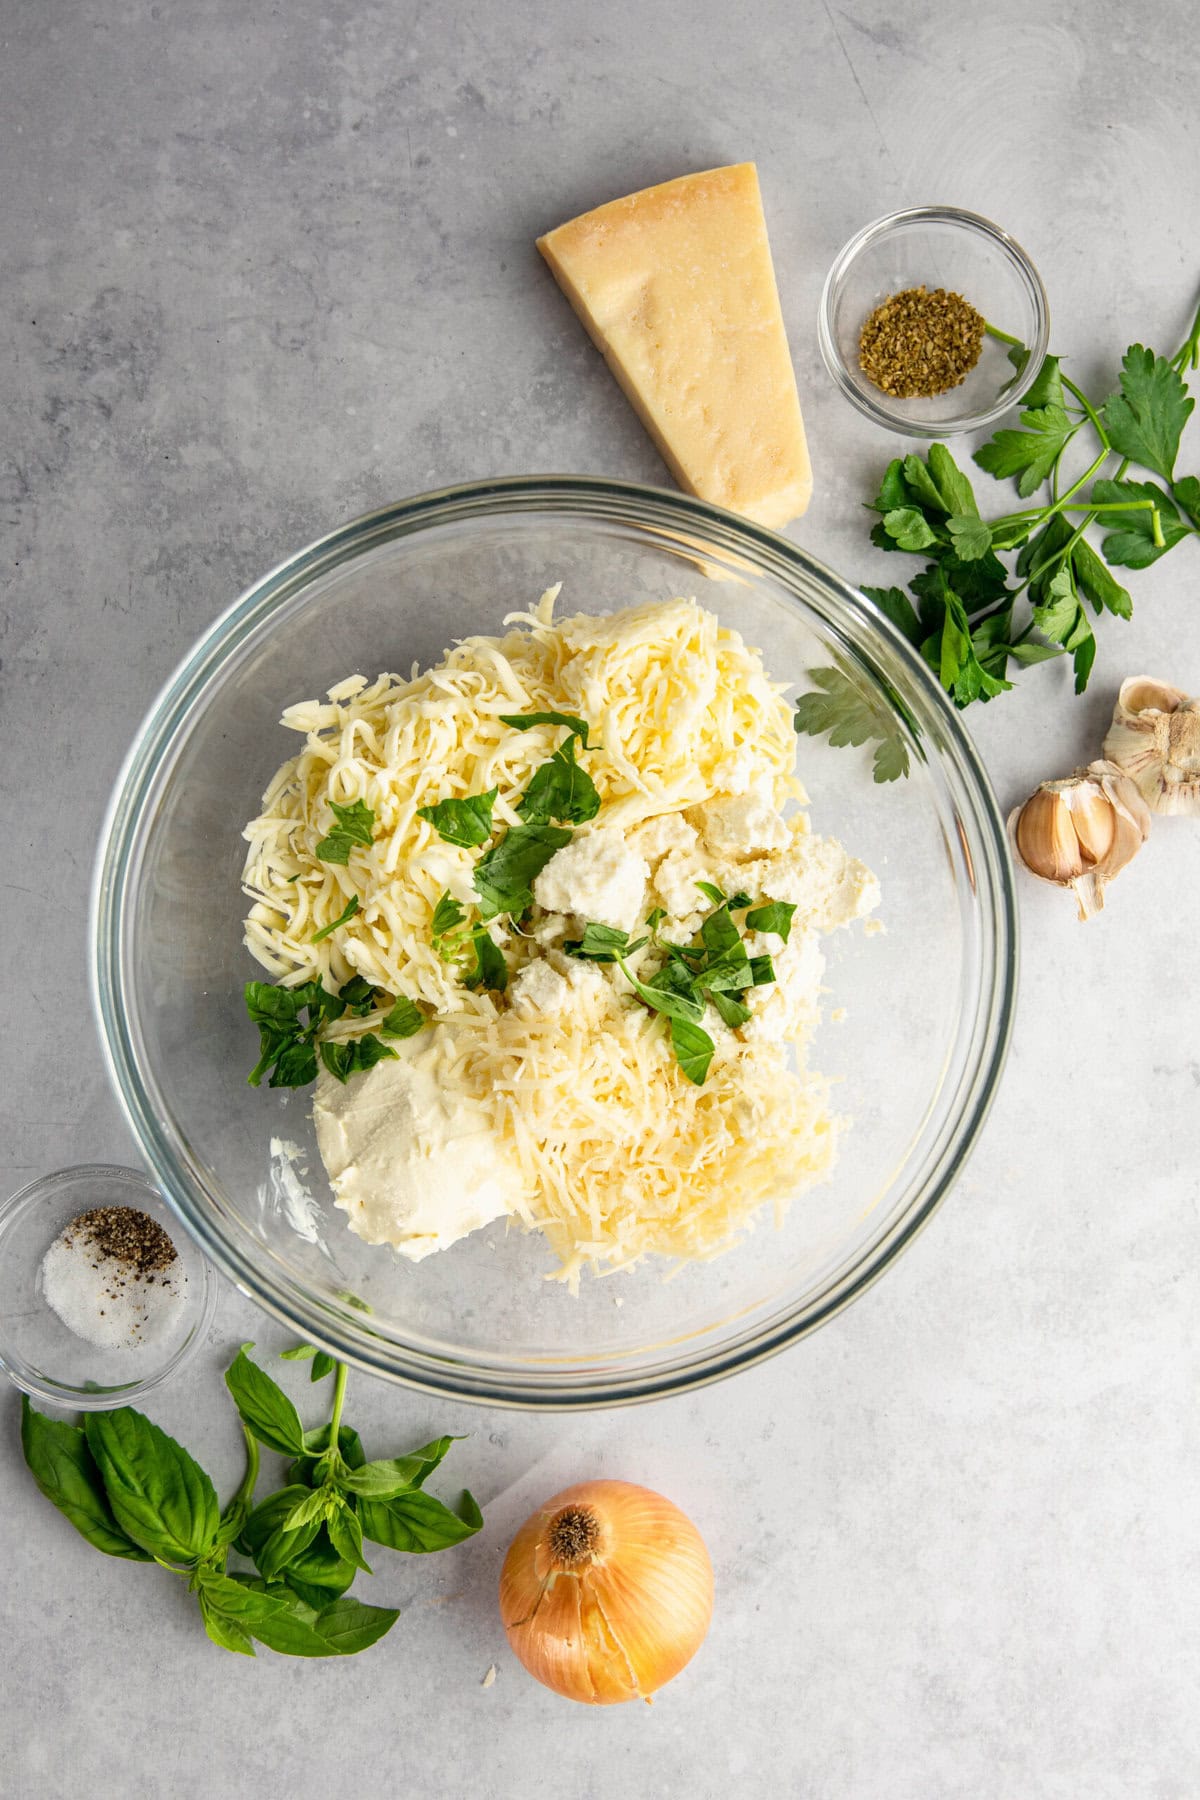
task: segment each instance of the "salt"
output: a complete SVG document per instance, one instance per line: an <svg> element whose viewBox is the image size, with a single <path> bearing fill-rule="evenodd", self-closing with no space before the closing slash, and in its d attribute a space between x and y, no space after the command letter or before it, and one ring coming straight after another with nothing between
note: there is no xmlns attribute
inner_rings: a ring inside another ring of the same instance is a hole
<svg viewBox="0 0 1200 1800"><path fill-rule="evenodd" d="M41 1268L41 1287L46 1302L68 1329L93 1346L103 1349L135 1348L164 1338L185 1297L188 1276L168 1234L151 1216L132 1207L105 1207L84 1212L71 1221L46 1252Z"/></svg>

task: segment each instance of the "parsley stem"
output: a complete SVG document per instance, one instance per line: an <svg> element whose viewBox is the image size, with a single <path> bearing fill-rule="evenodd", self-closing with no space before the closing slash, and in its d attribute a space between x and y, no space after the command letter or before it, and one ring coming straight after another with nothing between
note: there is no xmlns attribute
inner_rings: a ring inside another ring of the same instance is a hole
<svg viewBox="0 0 1200 1800"><path fill-rule="evenodd" d="M1198 306L1188 337L1171 360L1171 366L1181 373L1185 368L1196 369L1200 364L1200 306Z"/></svg>
<svg viewBox="0 0 1200 1800"><path fill-rule="evenodd" d="M1112 450L1104 427L1098 414L1085 394L1060 370L1060 377L1063 387L1075 397L1092 425L1104 448L1106 454Z"/></svg>

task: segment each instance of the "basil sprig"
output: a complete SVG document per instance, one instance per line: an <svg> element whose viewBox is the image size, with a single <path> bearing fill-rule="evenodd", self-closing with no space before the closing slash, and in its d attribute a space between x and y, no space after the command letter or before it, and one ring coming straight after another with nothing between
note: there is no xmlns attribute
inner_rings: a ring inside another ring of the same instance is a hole
<svg viewBox="0 0 1200 1800"><path fill-rule="evenodd" d="M21 1438L25 1460L39 1488L94 1547L114 1558L158 1563L187 1582L211 1641L236 1654L255 1655L255 1642L287 1656L322 1657L356 1654L387 1633L399 1615L396 1609L366 1605L348 1593L358 1570L368 1570L363 1539L410 1553L428 1553L461 1542L483 1525L478 1505L466 1492L457 1512L423 1490L455 1439L444 1436L405 1456L368 1462L357 1432L340 1421L348 1371L325 1353L304 1345L284 1354L288 1360L312 1358L314 1380L336 1370L330 1420L307 1431L293 1402L248 1355L246 1345L231 1364L225 1379L240 1414L247 1450L246 1476L222 1512L209 1478L183 1447L132 1407L89 1415L83 1426L50 1419L22 1400ZM292 1457L286 1486L254 1505L261 1445ZM246 1558L251 1568L228 1568L230 1553Z"/></svg>

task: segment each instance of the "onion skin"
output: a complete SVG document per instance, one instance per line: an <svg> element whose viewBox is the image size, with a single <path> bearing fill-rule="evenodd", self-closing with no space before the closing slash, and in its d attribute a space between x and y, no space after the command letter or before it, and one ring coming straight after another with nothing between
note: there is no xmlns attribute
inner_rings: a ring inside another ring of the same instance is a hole
<svg viewBox="0 0 1200 1800"><path fill-rule="evenodd" d="M524 1523L510 1545L500 1579L500 1610L510 1646L531 1676L557 1693L585 1704L612 1704L639 1698L647 1700L689 1662L707 1633L712 1613L713 1571L704 1541L689 1518L660 1494L633 1484L609 1480L579 1483L558 1493ZM571 1568L551 1548L551 1533L557 1519L577 1512L594 1525L594 1546Z"/></svg>

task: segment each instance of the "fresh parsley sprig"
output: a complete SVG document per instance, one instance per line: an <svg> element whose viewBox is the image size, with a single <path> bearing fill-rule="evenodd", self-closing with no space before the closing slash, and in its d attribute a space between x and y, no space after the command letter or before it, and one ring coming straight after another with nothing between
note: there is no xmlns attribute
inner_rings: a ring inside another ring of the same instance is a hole
<svg viewBox="0 0 1200 1800"><path fill-rule="evenodd" d="M247 1354L246 1344L228 1369L225 1380L240 1415L247 1456L245 1477L223 1511L210 1478L181 1445L133 1408L88 1414L83 1426L48 1418L22 1396L22 1452L37 1486L94 1548L119 1559L156 1563L182 1579L197 1600L207 1634L220 1648L253 1657L256 1642L284 1655L327 1657L358 1653L389 1632L399 1615L396 1609L367 1605L347 1593L359 1569L370 1572L363 1553L364 1539L408 1553L427 1553L455 1545L480 1530L483 1515L468 1492L456 1512L423 1489L455 1440L447 1435L406 1456L369 1462L354 1428L341 1423L348 1370L325 1353L300 1345L285 1358L312 1356L314 1381L334 1373L330 1419L316 1430L306 1430L292 1401ZM287 1485L255 1505L261 1445L291 1459ZM229 1570L231 1552L252 1566Z"/></svg>
<svg viewBox="0 0 1200 1800"><path fill-rule="evenodd" d="M1148 568L1187 537L1200 535L1200 476L1176 474L1182 437L1194 407L1184 374L1200 365L1200 308L1181 348L1169 359L1138 343L1126 350L1114 391L1095 404L1064 371L1059 357L1048 356L1025 397L1017 426L999 430L975 452L975 464L998 480L1014 480L1020 500L1038 503L984 519L969 479L941 443L890 463L871 506L879 516L870 537L883 550L921 556L925 567L903 587L862 589L920 653L958 707L990 701L1011 688L1010 673L1038 662L1070 655L1077 694L1086 688L1097 654L1094 621L1105 614L1126 620L1132 613L1131 595L1112 570ZM820 692L803 696L796 709L796 728L839 745L878 741L874 779L885 782L908 770L905 718L845 669L809 670ZM1063 471L1066 453L1090 440L1090 462L1073 480ZM1029 356L1024 346L989 326L991 335L1008 343L1010 359L1019 370ZM1095 527L1101 535L1097 546L1086 535Z"/></svg>

